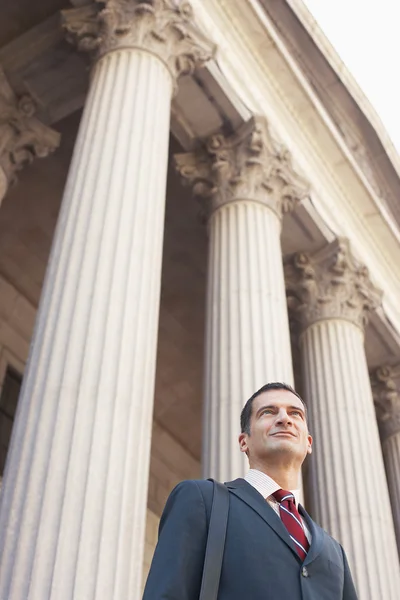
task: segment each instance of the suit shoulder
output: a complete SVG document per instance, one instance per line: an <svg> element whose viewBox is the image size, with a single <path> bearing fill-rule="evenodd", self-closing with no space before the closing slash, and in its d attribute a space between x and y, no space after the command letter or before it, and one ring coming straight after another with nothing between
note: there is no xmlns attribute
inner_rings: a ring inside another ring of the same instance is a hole
<svg viewBox="0 0 400 600"><path fill-rule="evenodd" d="M213 486L212 482L208 480L198 479L186 479L188 480L183 480L176 485L173 491L177 490L187 492L192 492L197 489L203 491L208 490L208 489L212 490Z"/></svg>
<svg viewBox="0 0 400 600"><path fill-rule="evenodd" d="M184 480L179 483L175 487L171 492L170 497L176 497L178 496L183 497L200 497L209 499L210 496L212 499L213 489L213 482L206 480L200 480L190 479L188 480Z"/></svg>
<svg viewBox="0 0 400 600"><path fill-rule="evenodd" d="M201 503L205 508L207 513L209 513L212 502L213 494L213 483L208 480L198 480L192 479L190 480L184 480L177 484L175 488L172 491L169 497L169 502L180 503L185 503L192 502Z"/></svg>

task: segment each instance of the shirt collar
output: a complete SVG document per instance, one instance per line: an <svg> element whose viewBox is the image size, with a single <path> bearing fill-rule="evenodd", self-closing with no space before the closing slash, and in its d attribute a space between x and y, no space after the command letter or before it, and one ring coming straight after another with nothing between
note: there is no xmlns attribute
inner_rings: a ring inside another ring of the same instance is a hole
<svg viewBox="0 0 400 600"><path fill-rule="evenodd" d="M273 479L266 474L258 470L254 469L250 469L246 475L244 479L258 491L264 498L268 498L275 492L282 488ZM300 500L301 492L298 488L295 490L288 490L293 494L295 499L296 507L297 507Z"/></svg>

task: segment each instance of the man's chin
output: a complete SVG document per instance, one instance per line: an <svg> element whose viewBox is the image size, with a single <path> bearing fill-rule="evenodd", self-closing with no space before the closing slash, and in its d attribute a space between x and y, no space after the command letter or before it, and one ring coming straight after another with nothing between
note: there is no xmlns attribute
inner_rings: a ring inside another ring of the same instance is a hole
<svg viewBox="0 0 400 600"><path fill-rule="evenodd" d="M273 453L285 452L292 453L299 453L299 448L298 441L296 438L288 436L275 436L269 441L268 446L269 451Z"/></svg>

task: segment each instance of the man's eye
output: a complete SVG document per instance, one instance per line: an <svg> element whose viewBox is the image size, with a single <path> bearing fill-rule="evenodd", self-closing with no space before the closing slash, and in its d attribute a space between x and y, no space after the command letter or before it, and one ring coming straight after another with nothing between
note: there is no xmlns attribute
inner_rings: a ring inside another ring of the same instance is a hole
<svg viewBox="0 0 400 600"><path fill-rule="evenodd" d="M292 414L295 414L297 416L302 416L302 413L299 411L293 411Z"/></svg>
<svg viewBox="0 0 400 600"><path fill-rule="evenodd" d="M271 409L264 409L261 414L267 414L265 413L272 414L273 412L273 410Z"/></svg>

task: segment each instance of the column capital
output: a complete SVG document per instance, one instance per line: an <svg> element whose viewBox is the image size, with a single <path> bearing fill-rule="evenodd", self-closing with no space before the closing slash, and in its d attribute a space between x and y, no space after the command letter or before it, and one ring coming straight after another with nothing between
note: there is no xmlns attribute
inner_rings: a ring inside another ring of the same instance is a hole
<svg viewBox="0 0 400 600"><path fill-rule="evenodd" d="M387 366L378 367L371 375L371 384L378 423L382 441L384 441L393 435L400 433L400 393L397 385L395 379L400 376L400 364L397 367Z"/></svg>
<svg viewBox="0 0 400 600"><path fill-rule="evenodd" d="M46 157L59 146L60 134L46 126L35 117L36 107L32 98L27 94L17 97L9 84L3 71L0 66L0 203L10 184L16 183L17 172L38 157Z"/></svg>
<svg viewBox="0 0 400 600"><path fill-rule="evenodd" d="M227 203L242 200L249 200L262 203L274 210L279 216L294 209L308 193L309 185L293 168L289 151L272 137L266 118L259 116L255 116L244 124L232 135L227 136L222 133L213 134L201 148L194 152L176 155L175 160L178 172L193 188L194 195L202 201L207 213L211 213Z"/></svg>
<svg viewBox="0 0 400 600"><path fill-rule="evenodd" d="M139 48L155 54L165 63L171 73L174 83L180 75L192 73L197 66L201 66L211 58L215 52L215 46L199 29L196 25L192 8L189 2L170 0L87 0L82 6L61 11L63 24L67 40L77 46L79 50L90 52L97 58L111 51L124 48Z"/></svg>
<svg viewBox="0 0 400 600"><path fill-rule="evenodd" d="M368 269L354 259L348 239L340 237L316 253L310 254L300 252L293 255L286 261L285 270L289 307L299 319L303 330L319 320L334 319L347 320L357 325L363 330L368 320L369 314L380 305L382 294L370 280Z"/></svg>

